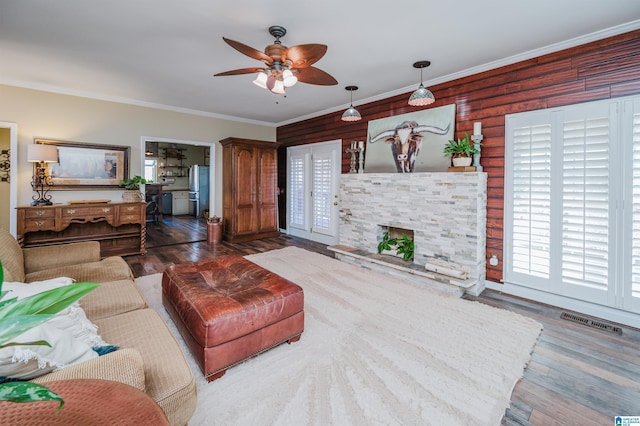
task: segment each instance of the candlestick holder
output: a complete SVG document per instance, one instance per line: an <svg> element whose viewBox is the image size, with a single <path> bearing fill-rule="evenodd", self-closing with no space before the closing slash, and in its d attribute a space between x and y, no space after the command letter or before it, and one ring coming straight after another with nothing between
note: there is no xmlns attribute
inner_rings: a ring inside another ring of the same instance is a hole
<svg viewBox="0 0 640 426"><path fill-rule="evenodd" d="M473 164L476 168L476 171L481 172L484 170L480 164L481 150L481 143L483 139L483 135L481 134L475 134L471 136L471 139L474 143L474 147L477 151L477 152L474 156Z"/></svg>
<svg viewBox="0 0 640 426"><path fill-rule="evenodd" d="M350 164L350 168L349 173L353 174L358 173L358 154L360 154L361 161L363 164L363 154L364 148L360 148L357 141L352 141L350 149L344 150L351 155Z"/></svg>

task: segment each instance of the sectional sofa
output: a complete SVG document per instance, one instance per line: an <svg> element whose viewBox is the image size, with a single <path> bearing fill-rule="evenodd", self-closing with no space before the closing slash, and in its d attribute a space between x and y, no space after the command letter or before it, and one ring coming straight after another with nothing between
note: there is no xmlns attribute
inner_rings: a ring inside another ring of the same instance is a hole
<svg viewBox="0 0 640 426"><path fill-rule="evenodd" d="M0 257L4 270L4 282L30 283L60 277L69 277L79 282L96 282L102 285L79 301L88 319L97 326L100 337L110 344L121 348L113 352L39 376L31 381L45 384L49 381L87 378L113 380L128 384L145 392L158 403L166 415L171 425L186 425L193 414L196 404L196 387L193 375L178 344L162 319L155 311L149 308L135 285L131 270L121 257L109 257L101 260L99 242L86 242L22 249L14 238L7 232L0 229ZM24 404L24 409L28 410L28 404Z"/></svg>

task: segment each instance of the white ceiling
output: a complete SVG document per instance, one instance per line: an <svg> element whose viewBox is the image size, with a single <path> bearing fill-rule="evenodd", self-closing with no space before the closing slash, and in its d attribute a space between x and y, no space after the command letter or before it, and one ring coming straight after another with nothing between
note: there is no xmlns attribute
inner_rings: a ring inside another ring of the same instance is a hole
<svg viewBox="0 0 640 426"><path fill-rule="evenodd" d="M453 1L411 0L386 1L374 0L328 0L317 2L282 0L235 0L226 2L209 0L0 0L0 83L70 94L194 112L214 116L271 125L280 125L321 114L344 109L350 104L346 85L356 85L361 88L354 93L354 105L410 91L417 87L421 73L411 65L417 60L430 60L433 64L424 70L424 84L433 84L562 48L640 28L640 0L461 0ZM223 36L262 50L275 39L266 31L270 25L282 25L289 31L281 40L287 46L310 43L328 44L327 55L314 65L334 76L340 83L336 86L319 86L300 83L288 90L285 98L252 85L253 75L213 77L215 73L238 68L261 66L261 62L242 55L222 41Z"/></svg>

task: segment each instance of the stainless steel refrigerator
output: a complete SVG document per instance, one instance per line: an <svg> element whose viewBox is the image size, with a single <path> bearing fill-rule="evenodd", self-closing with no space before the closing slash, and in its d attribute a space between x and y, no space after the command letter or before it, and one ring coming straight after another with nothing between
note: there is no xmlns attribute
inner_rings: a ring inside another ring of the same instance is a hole
<svg viewBox="0 0 640 426"><path fill-rule="evenodd" d="M189 169L189 212L196 217L202 217L205 210L209 210L209 166L197 165L192 165Z"/></svg>

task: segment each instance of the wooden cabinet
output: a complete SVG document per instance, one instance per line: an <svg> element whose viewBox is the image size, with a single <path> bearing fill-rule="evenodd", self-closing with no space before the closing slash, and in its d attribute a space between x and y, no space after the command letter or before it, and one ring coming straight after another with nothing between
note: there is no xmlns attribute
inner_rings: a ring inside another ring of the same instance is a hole
<svg viewBox="0 0 640 426"><path fill-rule="evenodd" d="M220 141L223 147L223 235L225 240L232 243L249 241L255 239L275 237L279 235L277 220L277 148L279 143L235 138L228 138Z"/></svg>
<svg viewBox="0 0 640 426"><path fill-rule="evenodd" d="M146 228L145 223L145 211L146 203L135 202L131 203L102 203L72 204L45 206L26 206L17 208L17 233L18 241L22 247L33 247L83 241L99 241L101 248L101 256L124 255L145 253Z"/></svg>

